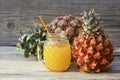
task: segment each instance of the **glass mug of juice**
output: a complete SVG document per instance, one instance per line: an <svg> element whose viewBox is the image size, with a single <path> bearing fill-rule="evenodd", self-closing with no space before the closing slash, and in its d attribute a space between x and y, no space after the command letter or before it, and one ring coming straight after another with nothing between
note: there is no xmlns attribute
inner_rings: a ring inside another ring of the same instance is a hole
<svg viewBox="0 0 120 80"><path fill-rule="evenodd" d="M68 66L69 67L71 60L71 50L70 46L69 41L65 35L61 34L49 33L51 34L47 36L47 41L45 41L43 51L44 58L45 64L49 70L54 71L63 71L67 70Z"/></svg>

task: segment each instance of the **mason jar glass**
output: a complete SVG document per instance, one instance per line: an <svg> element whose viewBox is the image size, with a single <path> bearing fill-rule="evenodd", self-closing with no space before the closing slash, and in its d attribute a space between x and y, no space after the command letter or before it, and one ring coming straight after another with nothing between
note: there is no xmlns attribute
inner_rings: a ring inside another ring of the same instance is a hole
<svg viewBox="0 0 120 80"><path fill-rule="evenodd" d="M60 34L50 33L49 35L48 33L47 40L48 41L45 41L43 50L44 60L45 64L49 70L54 71L63 71L67 70L68 66L69 67L71 60L71 50L70 46L69 41L65 35L64 34Z"/></svg>

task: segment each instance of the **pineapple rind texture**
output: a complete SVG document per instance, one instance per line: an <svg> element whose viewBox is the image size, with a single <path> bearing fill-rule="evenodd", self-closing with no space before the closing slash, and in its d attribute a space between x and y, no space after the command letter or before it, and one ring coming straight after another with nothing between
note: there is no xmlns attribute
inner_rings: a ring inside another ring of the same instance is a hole
<svg viewBox="0 0 120 80"><path fill-rule="evenodd" d="M76 65L77 63L77 67L78 65L81 71L90 72L98 72L106 70L113 60L113 49L112 45L108 39L108 36L107 36L102 33L102 34L99 35L94 37L94 36L91 35L86 38L85 39L84 34L81 34L78 36L79 37L75 39L72 47L72 51L73 59L75 63Z"/></svg>
<svg viewBox="0 0 120 80"><path fill-rule="evenodd" d="M82 24L81 23L81 18L76 17L69 15L65 15L67 16L60 16L56 18L50 23L48 27L49 27L49 30L50 32L59 33L62 31L65 31L66 35L68 38L71 44L72 44L74 37L77 36Z"/></svg>

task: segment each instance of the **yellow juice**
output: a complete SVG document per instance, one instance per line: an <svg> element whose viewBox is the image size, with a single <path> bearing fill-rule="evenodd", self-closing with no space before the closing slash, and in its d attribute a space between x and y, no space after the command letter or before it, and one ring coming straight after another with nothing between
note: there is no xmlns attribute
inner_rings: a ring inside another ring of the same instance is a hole
<svg viewBox="0 0 120 80"><path fill-rule="evenodd" d="M53 71L64 71L69 67L71 59L71 53L70 44L68 43L56 43L58 44L54 43L56 44L52 43L54 44L46 43L44 45L44 53L43 51L45 64L47 67L47 68Z"/></svg>

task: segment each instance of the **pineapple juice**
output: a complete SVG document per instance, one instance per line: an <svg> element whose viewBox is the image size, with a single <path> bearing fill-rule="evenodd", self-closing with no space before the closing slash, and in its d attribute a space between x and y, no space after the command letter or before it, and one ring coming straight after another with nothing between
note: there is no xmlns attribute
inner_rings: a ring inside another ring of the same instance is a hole
<svg viewBox="0 0 120 80"><path fill-rule="evenodd" d="M65 37L65 39L61 37L60 37L58 41L58 37L56 38L55 36L54 41L53 40L51 41L46 41L44 45L44 51L43 52L45 64L49 70L54 71L64 71L69 67L71 59L71 50L70 45L68 39L67 41Z"/></svg>

